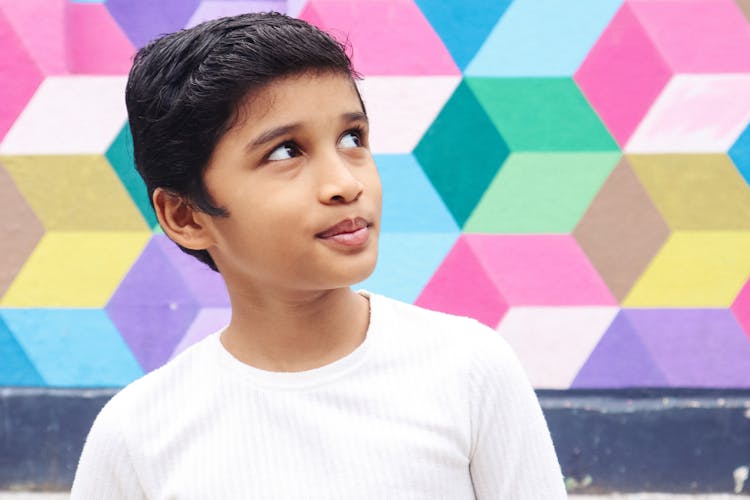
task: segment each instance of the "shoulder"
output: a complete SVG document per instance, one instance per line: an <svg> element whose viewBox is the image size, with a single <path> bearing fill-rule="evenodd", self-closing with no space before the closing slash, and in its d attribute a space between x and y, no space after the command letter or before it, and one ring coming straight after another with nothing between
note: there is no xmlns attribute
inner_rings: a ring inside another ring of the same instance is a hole
<svg viewBox="0 0 750 500"><path fill-rule="evenodd" d="M188 398L191 391L198 389L211 375L213 344L218 341L215 333L196 343L165 364L129 384L111 398L102 410L99 419L113 418L116 414L116 420L133 421L164 407L179 405L181 400Z"/></svg>
<svg viewBox="0 0 750 500"><path fill-rule="evenodd" d="M401 366L408 370L428 371L432 380L445 384L451 381L461 387L469 401L476 420L485 408L492 407L495 414L499 415L512 410L513 406L505 403L522 401L524 405L536 405L536 396L522 365L511 347L500 333L474 319L433 311L380 296L374 295L371 300L375 318L386 342L383 356L390 362L387 366Z"/></svg>
<svg viewBox="0 0 750 500"><path fill-rule="evenodd" d="M424 308L416 305L407 303L381 295L368 293L371 303L371 307L375 319L389 323L391 327L396 326L413 329L418 332L454 332L458 333L456 329L473 331L487 329L492 330L473 319L468 317L458 316Z"/></svg>
<svg viewBox="0 0 750 500"><path fill-rule="evenodd" d="M511 348L498 332L472 318L454 315L427 309L379 295L370 294L375 321L380 323L379 327L389 330L391 338L397 336L398 343L407 343L424 348L431 346L447 349L451 353L453 358L461 359L481 371L484 367L515 361L515 356Z"/></svg>

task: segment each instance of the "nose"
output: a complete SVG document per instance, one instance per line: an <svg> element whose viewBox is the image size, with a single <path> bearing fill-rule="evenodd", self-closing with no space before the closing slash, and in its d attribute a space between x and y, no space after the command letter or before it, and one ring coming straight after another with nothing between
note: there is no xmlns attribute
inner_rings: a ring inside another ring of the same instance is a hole
<svg viewBox="0 0 750 500"><path fill-rule="evenodd" d="M364 185L356 176L354 170L355 166L351 164L337 151L321 159L321 164L319 170L320 174L319 189L319 198L322 203L327 204L341 204L350 203L357 200L362 194L364 189Z"/></svg>

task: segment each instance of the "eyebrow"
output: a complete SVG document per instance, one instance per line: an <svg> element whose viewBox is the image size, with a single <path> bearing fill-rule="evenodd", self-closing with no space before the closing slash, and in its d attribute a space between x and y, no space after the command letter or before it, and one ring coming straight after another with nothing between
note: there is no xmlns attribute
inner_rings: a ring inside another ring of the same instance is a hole
<svg viewBox="0 0 750 500"><path fill-rule="evenodd" d="M270 129L262 133L247 145L248 150L264 145L292 132L300 127L301 123L298 122ZM346 122L361 121L369 124L368 116L362 112L349 112L341 115L341 119Z"/></svg>
<svg viewBox="0 0 750 500"><path fill-rule="evenodd" d="M345 113L341 115L342 119L347 122L358 121L362 121L369 124L369 120L366 114L362 112L351 112L349 113Z"/></svg>

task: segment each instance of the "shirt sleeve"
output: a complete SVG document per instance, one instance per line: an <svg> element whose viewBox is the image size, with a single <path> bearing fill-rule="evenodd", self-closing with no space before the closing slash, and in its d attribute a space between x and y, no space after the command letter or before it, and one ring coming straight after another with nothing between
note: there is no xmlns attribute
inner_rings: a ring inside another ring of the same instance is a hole
<svg viewBox="0 0 750 500"><path fill-rule="evenodd" d="M495 331L482 327L480 347L475 354L470 377L471 416L472 420L472 444L470 460L470 472L477 500L515 499L520 500L554 500L567 498L564 481L547 425L534 391L519 361L506 341Z"/></svg>
<svg viewBox="0 0 750 500"><path fill-rule="evenodd" d="M135 500L146 499L119 424L122 418L109 403L104 408L97 417L88 435L81 455L71 491L71 500L107 499L112 500Z"/></svg>

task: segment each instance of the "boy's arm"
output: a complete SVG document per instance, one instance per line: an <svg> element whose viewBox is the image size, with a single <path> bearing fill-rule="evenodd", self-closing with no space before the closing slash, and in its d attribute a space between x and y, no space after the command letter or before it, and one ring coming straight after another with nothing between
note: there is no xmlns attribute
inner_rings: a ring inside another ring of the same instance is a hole
<svg viewBox="0 0 750 500"><path fill-rule="evenodd" d="M71 492L71 500L111 499L116 500L146 500L119 425L120 417L108 404L97 417L87 437L79 462Z"/></svg>
<svg viewBox="0 0 750 500"><path fill-rule="evenodd" d="M472 447L470 471L477 500L496 500L510 498L520 500L555 500L567 498L564 482L548 428L532 386L510 346L495 331L485 331L491 337L486 340L483 351L478 354L471 377Z"/></svg>

